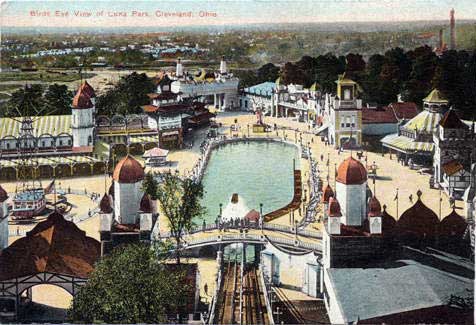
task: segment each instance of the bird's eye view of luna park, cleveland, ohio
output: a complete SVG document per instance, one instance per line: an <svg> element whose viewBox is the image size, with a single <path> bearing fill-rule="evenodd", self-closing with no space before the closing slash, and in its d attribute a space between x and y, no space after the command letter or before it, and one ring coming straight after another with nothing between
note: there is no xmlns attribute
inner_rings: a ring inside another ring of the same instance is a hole
<svg viewBox="0 0 476 325"><path fill-rule="evenodd" d="M476 202L476 8L470 0L223 1L11 1L1 1L0 118L0 323L343 324L474 324L474 255Z"/></svg>

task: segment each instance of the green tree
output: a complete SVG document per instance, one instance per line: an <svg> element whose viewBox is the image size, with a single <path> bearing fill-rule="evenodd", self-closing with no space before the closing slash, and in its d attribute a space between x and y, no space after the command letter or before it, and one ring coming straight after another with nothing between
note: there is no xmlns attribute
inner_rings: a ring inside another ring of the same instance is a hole
<svg viewBox="0 0 476 325"><path fill-rule="evenodd" d="M262 66L258 69L257 74L258 83L267 82L267 81L272 82L276 81L276 80L279 76L279 67L278 67L271 63L269 63Z"/></svg>
<svg viewBox="0 0 476 325"><path fill-rule="evenodd" d="M180 265L180 246L182 237L184 231L189 231L194 224L192 220L203 215L204 209L200 202L204 192L202 184L193 182L192 180L187 178L183 180L176 175L168 173L160 174L161 181L159 184L157 192L157 199L160 204L162 213L168 219L171 236L174 238L176 246L175 254L176 258L176 263Z"/></svg>
<svg viewBox="0 0 476 325"><path fill-rule="evenodd" d="M143 191L147 194L149 195L152 200L157 200L158 198L157 190L158 188L158 184L154 177L154 175L149 171L145 176L142 186Z"/></svg>
<svg viewBox="0 0 476 325"><path fill-rule="evenodd" d="M27 85L23 88L19 89L13 93L9 100L8 100L4 114L4 116L12 117L29 116L37 116L46 114L45 109L45 104L43 94L43 87L37 83L33 85Z"/></svg>
<svg viewBox="0 0 476 325"><path fill-rule="evenodd" d="M140 74L134 72L122 78L121 78L116 86L108 91L103 95L99 96L97 100L97 106L99 114L109 115L120 114L124 115L129 114L138 114L143 112L141 106L151 103L147 95L147 94L155 91L155 87L151 79L144 73Z"/></svg>
<svg viewBox="0 0 476 325"><path fill-rule="evenodd" d="M438 59L432 49L428 46L422 46L424 47L419 47L407 54L412 60L412 69L408 81L403 86L404 92L403 92L405 100L414 102L421 105L423 99L431 90L432 86L432 82L436 68Z"/></svg>
<svg viewBox="0 0 476 325"><path fill-rule="evenodd" d="M175 314L183 310L186 303L183 297L187 296L190 289L185 283L184 274L180 269L172 271L164 262L165 255L152 249L149 245L141 244L132 244L116 248L111 255L102 258L96 265L85 286L83 286L74 298L68 312L69 321L89 323L97 322L110 323L162 323L166 321L166 313Z"/></svg>
<svg viewBox="0 0 476 325"><path fill-rule="evenodd" d="M326 53L328 54L318 56L315 60L316 60L316 77L317 81L323 88L323 92L335 92L336 88L336 84L335 82L337 79L339 74L342 74L345 70L345 58L341 59L336 57L333 53Z"/></svg>
<svg viewBox="0 0 476 325"><path fill-rule="evenodd" d="M73 92L69 91L67 85L60 85L55 83L49 86L44 96L46 108L49 114L66 115L71 113L71 105L73 97Z"/></svg>

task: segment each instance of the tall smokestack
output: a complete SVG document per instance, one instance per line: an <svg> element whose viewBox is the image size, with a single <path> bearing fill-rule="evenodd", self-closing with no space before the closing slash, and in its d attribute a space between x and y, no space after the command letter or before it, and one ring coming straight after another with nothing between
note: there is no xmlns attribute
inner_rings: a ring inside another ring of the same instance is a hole
<svg viewBox="0 0 476 325"><path fill-rule="evenodd" d="M456 37L455 22L454 13L455 13L454 9L451 9L450 14L450 49L452 50L456 49Z"/></svg>
<svg viewBox="0 0 476 325"><path fill-rule="evenodd" d="M439 32L439 46L438 44L439 49L443 49L443 29L440 29Z"/></svg>

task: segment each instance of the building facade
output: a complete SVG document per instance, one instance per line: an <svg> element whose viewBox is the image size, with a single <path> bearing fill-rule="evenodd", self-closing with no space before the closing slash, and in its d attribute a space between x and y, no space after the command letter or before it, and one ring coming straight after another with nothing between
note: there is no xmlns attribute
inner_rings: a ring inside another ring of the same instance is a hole
<svg viewBox="0 0 476 325"><path fill-rule="evenodd" d="M474 125L470 127L459 118L454 110L450 108L443 117L436 128L433 136L433 140L435 147L433 158L434 178L434 186L442 188L451 197L462 197L465 190L470 184L470 172L472 160L476 157L476 137L473 129Z"/></svg>
<svg viewBox="0 0 476 325"><path fill-rule="evenodd" d="M325 110L329 111L328 138L329 143L336 148L357 148L362 146L362 100L357 97L360 88L357 83L345 77L345 75L340 75L337 81L337 97L332 97L326 102L328 106Z"/></svg>

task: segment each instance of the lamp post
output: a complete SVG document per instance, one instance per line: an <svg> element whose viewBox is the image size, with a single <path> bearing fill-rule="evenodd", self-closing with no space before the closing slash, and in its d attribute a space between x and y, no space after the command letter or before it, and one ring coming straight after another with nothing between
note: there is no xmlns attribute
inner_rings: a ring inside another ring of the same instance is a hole
<svg viewBox="0 0 476 325"><path fill-rule="evenodd" d="M260 203L260 226L262 232L263 230L264 223L263 208L263 203Z"/></svg>

